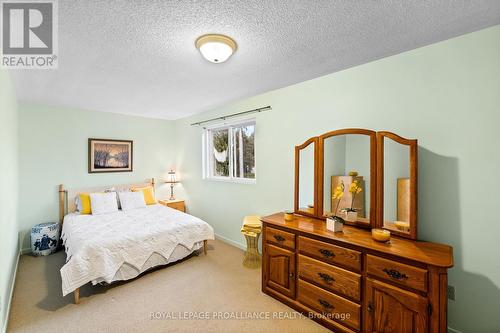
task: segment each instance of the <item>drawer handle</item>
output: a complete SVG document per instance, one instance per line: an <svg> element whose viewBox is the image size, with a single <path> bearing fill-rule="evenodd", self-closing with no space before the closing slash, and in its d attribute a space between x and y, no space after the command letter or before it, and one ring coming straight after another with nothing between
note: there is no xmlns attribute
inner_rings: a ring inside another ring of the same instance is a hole
<svg viewBox="0 0 500 333"><path fill-rule="evenodd" d="M407 279L408 279L408 276L405 274L393 269L389 269L385 268L382 270L390 277L398 280Z"/></svg>
<svg viewBox="0 0 500 333"><path fill-rule="evenodd" d="M289 277L292 278L294 278L294 274L292 271L290 274L289 272Z"/></svg>
<svg viewBox="0 0 500 333"><path fill-rule="evenodd" d="M328 258L335 257L335 255L332 251L325 249L319 249L319 251L324 257Z"/></svg>
<svg viewBox="0 0 500 333"><path fill-rule="evenodd" d="M318 301L323 308L328 309L334 309L334 306L332 305L328 302L324 300L320 299L318 299Z"/></svg>
<svg viewBox="0 0 500 333"><path fill-rule="evenodd" d="M369 313L373 312L374 309L372 303L370 302L369 301L367 309Z"/></svg>
<svg viewBox="0 0 500 333"><path fill-rule="evenodd" d="M285 238L283 236L279 235L273 235L273 237L274 237L276 241L281 242L285 241Z"/></svg>
<svg viewBox="0 0 500 333"><path fill-rule="evenodd" d="M324 273L319 272L318 275L325 283L330 284L334 281L335 281L335 279L329 275Z"/></svg>

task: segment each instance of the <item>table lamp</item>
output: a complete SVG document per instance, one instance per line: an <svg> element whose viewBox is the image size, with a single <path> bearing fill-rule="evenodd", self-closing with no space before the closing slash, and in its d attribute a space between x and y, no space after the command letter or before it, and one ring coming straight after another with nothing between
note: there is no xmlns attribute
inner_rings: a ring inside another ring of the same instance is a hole
<svg viewBox="0 0 500 333"><path fill-rule="evenodd" d="M176 178L176 174L175 170L170 170L168 173L168 180L164 182L170 184L171 194L169 200L175 200L174 194L173 191L174 185L179 182Z"/></svg>

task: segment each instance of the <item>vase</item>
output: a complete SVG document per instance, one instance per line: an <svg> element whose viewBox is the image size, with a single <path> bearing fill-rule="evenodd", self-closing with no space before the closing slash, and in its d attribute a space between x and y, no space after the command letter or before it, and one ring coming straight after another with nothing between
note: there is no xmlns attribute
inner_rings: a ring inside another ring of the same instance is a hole
<svg viewBox="0 0 500 333"><path fill-rule="evenodd" d="M331 231L336 232L342 232L344 223L342 218L334 216L335 217L328 217L326 221L326 228Z"/></svg>
<svg viewBox="0 0 500 333"><path fill-rule="evenodd" d="M351 222L356 222L357 220L357 212L355 211L345 211L345 220Z"/></svg>

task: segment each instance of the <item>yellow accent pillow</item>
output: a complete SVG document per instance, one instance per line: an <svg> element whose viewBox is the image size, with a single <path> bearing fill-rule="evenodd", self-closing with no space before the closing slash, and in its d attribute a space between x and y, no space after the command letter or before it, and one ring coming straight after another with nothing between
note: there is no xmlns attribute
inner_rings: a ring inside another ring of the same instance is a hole
<svg viewBox="0 0 500 333"><path fill-rule="evenodd" d="M81 207L80 214L85 214L87 215L92 213L91 211L91 207L90 194L88 193L80 193L79 196Z"/></svg>
<svg viewBox="0 0 500 333"><path fill-rule="evenodd" d="M133 192L137 192L142 191L144 196L144 198L146 205L150 205L158 203L157 202L155 198L155 196L154 191L152 186L148 186L150 187L135 188L131 188L132 193Z"/></svg>

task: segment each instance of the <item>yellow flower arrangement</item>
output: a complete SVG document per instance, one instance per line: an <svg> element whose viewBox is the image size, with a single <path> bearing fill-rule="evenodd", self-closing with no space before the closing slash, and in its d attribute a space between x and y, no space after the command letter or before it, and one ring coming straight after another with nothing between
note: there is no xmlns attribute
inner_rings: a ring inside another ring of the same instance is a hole
<svg viewBox="0 0 500 333"><path fill-rule="evenodd" d="M359 185L357 180L355 180L350 184L349 191L350 192L354 194L357 194L361 192L362 190L362 189Z"/></svg>
<svg viewBox="0 0 500 333"><path fill-rule="evenodd" d="M341 182L334 190L332 197L333 200L338 200L337 203L333 216L338 218L336 215L340 202L344 195L345 186L342 180ZM340 219L342 222L344 221L340 218Z"/></svg>
<svg viewBox="0 0 500 333"><path fill-rule="evenodd" d="M342 185L337 186L334 191L334 193L332 197L332 199L338 199L340 200L344 195L344 187L342 182Z"/></svg>
<svg viewBox="0 0 500 333"><path fill-rule="evenodd" d="M352 198L350 211L355 211L355 209L353 207L354 202L356 195L362 192L362 187L359 185L358 180L354 180L350 185L349 188L349 192L352 193Z"/></svg>

